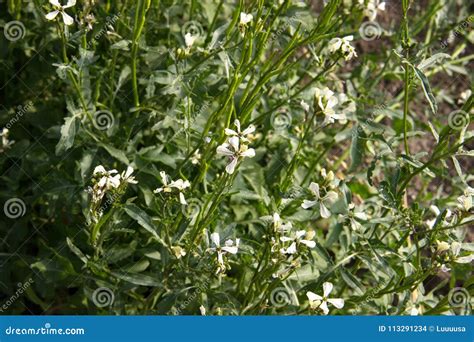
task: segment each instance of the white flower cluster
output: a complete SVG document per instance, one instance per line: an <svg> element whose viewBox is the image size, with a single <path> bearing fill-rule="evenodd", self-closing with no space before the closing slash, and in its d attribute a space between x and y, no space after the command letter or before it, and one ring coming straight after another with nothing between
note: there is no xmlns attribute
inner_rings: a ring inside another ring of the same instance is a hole
<svg viewBox="0 0 474 342"><path fill-rule="evenodd" d="M132 174L135 170L129 165L126 170L119 175L118 170L114 169L107 171L101 164L94 169L93 173L93 177L96 182L95 183L92 190L92 202L96 204L100 203L106 192L114 189L118 189L122 184L138 184Z"/></svg>
<svg viewBox="0 0 474 342"><path fill-rule="evenodd" d="M225 170L229 174L233 174L238 163L240 161L244 158L247 157L251 158L255 156L255 150L248 147L249 140L247 136L255 131L255 126L251 125L247 128L241 132L241 125L239 120L235 120L234 124L238 130L234 130L227 128L225 130L225 134L229 137L225 143L217 147L216 153L229 157L230 161Z"/></svg>
<svg viewBox="0 0 474 342"><path fill-rule="evenodd" d="M332 53L341 52L344 57L346 61L347 61L353 58L353 57L357 57L357 54L354 47L349 42L353 41L353 37L354 36L350 35L342 38L334 38L330 40L328 48L328 52L332 54Z"/></svg>
<svg viewBox="0 0 474 342"><path fill-rule="evenodd" d="M178 191L179 196L179 200L182 205L187 205L187 203L183 192L192 185L190 183L188 180L179 179L175 181L171 180L169 176L163 171L161 171L160 174L163 186L154 190L154 193L163 193L167 194L171 193L175 190Z"/></svg>
<svg viewBox="0 0 474 342"><path fill-rule="evenodd" d="M466 264L471 263L474 259L474 253L470 253L466 255L460 256L462 248L463 250L463 245L456 241L452 242L451 244L445 241L437 241L437 245L436 252L441 255L443 254L445 258L446 262L453 262L462 264ZM447 264L442 264L440 269L444 272L449 272L450 268L445 265Z"/></svg>
<svg viewBox="0 0 474 342"><path fill-rule="evenodd" d="M348 116L356 111L355 102L349 99L346 94L342 93L337 95L327 87L320 89L316 87L314 91L314 99L316 104L319 109L324 115L324 119L322 125L324 126L335 123L336 121L344 124L347 122Z"/></svg>

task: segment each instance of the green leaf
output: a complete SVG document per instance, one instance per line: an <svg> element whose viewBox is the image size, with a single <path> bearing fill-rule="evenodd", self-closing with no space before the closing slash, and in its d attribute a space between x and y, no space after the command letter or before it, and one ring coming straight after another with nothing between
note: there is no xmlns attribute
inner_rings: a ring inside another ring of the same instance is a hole
<svg viewBox="0 0 474 342"><path fill-rule="evenodd" d="M357 124L352 131L352 138L350 154L351 154L351 166L349 172L354 170L361 164L364 152L364 148L365 146L364 142L365 134L361 128Z"/></svg>
<svg viewBox="0 0 474 342"><path fill-rule="evenodd" d="M120 279L136 285L144 286L161 287L163 283L162 280L157 279L154 277L150 275L140 274L130 274L119 272L111 272L112 275Z"/></svg>
<svg viewBox="0 0 474 342"><path fill-rule="evenodd" d="M413 67L415 72L415 75L420 79L424 94L428 101L433 114L437 114L438 106L436 100L432 92L428 79L424 73L419 69L417 67Z"/></svg>
<svg viewBox="0 0 474 342"><path fill-rule="evenodd" d="M125 152L122 151L114 147L103 143L99 143L99 145L105 149L110 155L123 163L127 165L131 164L130 163L125 153Z"/></svg>
<svg viewBox="0 0 474 342"><path fill-rule="evenodd" d="M68 236L66 239L67 244L69 248L75 255L79 257L84 264L87 264L88 259L79 248L74 245L72 241Z"/></svg>
<svg viewBox="0 0 474 342"><path fill-rule="evenodd" d="M159 235L155 229L155 226L150 216L134 204L129 204L124 207L125 212L147 231L164 246L168 246Z"/></svg>
<svg viewBox="0 0 474 342"><path fill-rule="evenodd" d="M73 146L76 134L79 121L77 116L75 115L65 118L65 121L60 130L61 136L59 141L56 147L56 155L60 155L69 149Z"/></svg>

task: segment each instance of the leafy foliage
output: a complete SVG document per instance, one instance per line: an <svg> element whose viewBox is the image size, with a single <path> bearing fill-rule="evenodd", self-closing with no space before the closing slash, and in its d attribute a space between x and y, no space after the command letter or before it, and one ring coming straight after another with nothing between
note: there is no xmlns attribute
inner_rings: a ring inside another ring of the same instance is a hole
<svg viewBox="0 0 474 342"><path fill-rule="evenodd" d="M326 314L470 314L470 295L473 291L473 149L471 73L474 33L467 3L453 0L387 2L332 0L324 2L281 1L157 0L83 1L58 8L53 2L12 0L1 5L0 23L5 29L0 45L2 143L0 153L3 213L0 228L0 293L5 304L0 312L12 314ZM18 289L30 279L32 283L18 296ZM462 289L463 302L456 302L454 294ZM108 293L106 304L101 302L100 289ZM21 33L17 37L10 27L14 24Z"/></svg>

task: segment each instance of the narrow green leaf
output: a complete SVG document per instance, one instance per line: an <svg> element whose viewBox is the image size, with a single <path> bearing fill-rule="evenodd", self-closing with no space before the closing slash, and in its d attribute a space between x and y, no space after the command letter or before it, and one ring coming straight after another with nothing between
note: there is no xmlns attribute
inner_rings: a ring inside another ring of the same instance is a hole
<svg viewBox="0 0 474 342"><path fill-rule="evenodd" d="M437 113L438 107L436 100L432 92L428 79L424 73L419 69L417 67L413 67L415 72L415 74L421 82L422 87L425 95L430 105L431 111L435 114Z"/></svg>

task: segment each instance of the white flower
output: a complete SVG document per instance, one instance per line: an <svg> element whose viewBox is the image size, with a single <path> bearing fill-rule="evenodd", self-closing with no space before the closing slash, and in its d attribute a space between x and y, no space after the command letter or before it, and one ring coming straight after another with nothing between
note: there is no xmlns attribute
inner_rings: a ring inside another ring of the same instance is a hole
<svg viewBox="0 0 474 342"><path fill-rule="evenodd" d="M216 151L218 154L227 156L230 158L230 162L225 169L228 174L233 174L239 160L247 157L251 158L255 156L255 150L252 148L248 148L248 146L244 144L240 144L240 140L238 136L233 136L228 139L228 143L225 143L217 147Z"/></svg>
<svg viewBox="0 0 474 342"><path fill-rule="evenodd" d="M183 205L187 205L187 203L186 201L183 193L186 188L190 187L190 182L186 180L187 181L181 180L183 179L179 179L177 180L172 182L168 185L172 188L174 187L174 188L178 189L180 202Z"/></svg>
<svg viewBox="0 0 474 342"><path fill-rule="evenodd" d="M206 315L206 308L202 305L199 307L200 313L203 317L204 316Z"/></svg>
<svg viewBox="0 0 474 342"><path fill-rule="evenodd" d="M118 188L120 185L120 181L121 177L117 170L115 169L114 169L107 171L105 169L102 165L100 165L94 168L93 175L96 176L100 176L100 178L97 184L98 187L107 190L114 188Z"/></svg>
<svg viewBox="0 0 474 342"><path fill-rule="evenodd" d="M128 166L126 171L122 172L121 177L124 182L132 184L137 184L138 182L136 181L134 176L132 176L132 174L134 171L134 169L130 166Z"/></svg>
<svg viewBox="0 0 474 342"><path fill-rule="evenodd" d="M300 104L303 109L305 112L309 112L310 108L309 104L304 101L305 100L301 100Z"/></svg>
<svg viewBox="0 0 474 342"><path fill-rule="evenodd" d="M309 290L306 294L308 298L310 305L311 309L315 309L320 308L326 316L329 312L327 303L333 304L336 308L340 309L344 307L344 300L340 298L328 298L329 294L333 291L333 284L329 282L325 282L323 285L323 296L318 295L310 291Z"/></svg>
<svg viewBox="0 0 474 342"><path fill-rule="evenodd" d="M254 132L256 128L255 127L254 125L251 125L245 129L246 130L241 131L241 125L239 120L235 120L234 123L237 129L236 131L228 128L225 129L225 134L228 136L237 136L243 142L248 143L249 141L248 137L246 136Z"/></svg>
<svg viewBox="0 0 474 342"><path fill-rule="evenodd" d="M242 12L240 14L240 25L245 26L253 20L253 15L251 14L249 14Z"/></svg>
<svg viewBox="0 0 474 342"><path fill-rule="evenodd" d="M163 170L162 172L161 170L160 175L162 181L163 187L155 189L154 192L155 193L159 193L164 192L168 193L172 191L171 187L169 185L168 176Z"/></svg>
<svg viewBox="0 0 474 342"><path fill-rule="evenodd" d="M304 230L300 230L295 233L295 237L292 238L283 236L284 237L280 237L281 242L291 242L290 246L287 248L281 248L280 252L283 254L295 254L297 251L298 246L301 244L305 245L309 248L313 248L317 245L316 244L315 242L311 240L314 236L314 232L312 233L308 233ZM303 239L304 236L308 237L306 238L308 239Z"/></svg>
<svg viewBox="0 0 474 342"><path fill-rule="evenodd" d="M198 37L199 36L194 36L190 33L189 32L185 34L185 38L184 36L186 46L188 49L192 47Z"/></svg>
<svg viewBox="0 0 474 342"><path fill-rule="evenodd" d="M366 7L365 7L363 12L366 17L371 21L375 20L377 15L377 11L385 11L386 6L386 2L381 2L378 0L369 0ZM360 4L364 5L365 1L366 0L359 0Z"/></svg>
<svg viewBox="0 0 474 342"><path fill-rule="evenodd" d="M435 224L437 219L441 213L441 212L437 206L433 205L431 205L430 208L430 210L434 213L436 217L430 220L427 220L426 223L431 230L433 228ZM446 211L445 219L441 222L441 226L446 226L449 224L447 220L446 219L450 218L452 214L452 213L448 208Z"/></svg>
<svg viewBox="0 0 474 342"><path fill-rule="evenodd" d="M460 94L460 98L458 100L458 104L462 104L466 102L469 98L471 96L472 92L470 89L466 89L468 90L464 91Z"/></svg>
<svg viewBox="0 0 474 342"><path fill-rule="evenodd" d="M444 241L437 241L437 252L440 253L450 250L452 256L451 261L462 264L471 263L474 259L474 252L463 256L459 256L461 252L462 248L462 244L456 241L455 241L450 244ZM447 272L451 270L444 264L441 266L442 272Z"/></svg>
<svg viewBox="0 0 474 342"><path fill-rule="evenodd" d="M292 229L292 224L291 222L285 223L281 220L281 218L279 214L275 212L272 217L274 230L276 232L284 232Z"/></svg>
<svg viewBox="0 0 474 342"><path fill-rule="evenodd" d="M200 160L202 156L198 148L194 153L192 157L191 162L194 166L195 165L199 164L199 160Z"/></svg>
<svg viewBox="0 0 474 342"><path fill-rule="evenodd" d="M319 107L323 113L325 118L324 117L323 125L334 123L336 121L340 121L344 123L346 120L346 116L343 114L336 114L335 107L339 102L333 91L329 90L330 89L326 87L322 89L315 88L315 93L314 95Z"/></svg>
<svg viewBox="0 0 474 342"><path fill-rule="evenodd" d="M358 221L368 221L368 216L363 212L354 210L356 209L354 203L350 203L348 207L349 211L347 216L349 219L350 224L352 230L356 231L362 228L362 224Z"/></svg>
<svg viewBox="0 0 474 342"><path fill-rule="evenodd" d="M474 188L468 186L464 191L463 195L458 197L457 199L460 209L464 210L465 211L469 211L473 206L473 200L474 192Z"/></svg>
<svg viewBox="0 0 474 342"><path fill-rule="evenodd" d="M214 246L208 250L217 253L217 261L219 266L217 273L225 272L226 268L224 260L224 255L228 253L236 255L239 247L240 239L236 239L235 244L233 240L229 239L225 241L224 246L221 247L220 242L220 234L216 232L211 234L210 238Z"/></svg>
<svg viewBox="0 0 474 342"><path fill-rule="evenodd" d="M185 256L186 256L187 252L186 254L186 250L179 246L172 246L171 248L176 258L179 259Z"/></svg>
<svg viewBox="0 0 474 342"><path fill-rule="evenodd" d="M440 253L441 253L450 249L450 244L448 242L442 241L437 241L437 252Z"/></svg>
<svg viewBox="0 0 474 342"><path fill-rule="evenodd" d="M329 44L328 49L330 53L334 53L339 51L343 54L346 61L347 61L353 58L353 57L357 57L357 54L354 48L350 43L353 39L352 35L349 36L341 38L334 38L330 40Z"/></svg>
<svg viewBox="0 0 474 342"><path fill-rule="evenodd" d="M54 20L57 16L60 12L61 13L63 20L64 24L69 26L73 24L74 22L73 18L66 13L65 9L75 6L76 2L76 0L68 0L67 4L63 6L63 5L60 4L59 0L49 0L50 4L52 4L56 9L45 16L47 20Z"/></svg>
<svg viewBox="0 0 474 342"><path fill-rule="evenodd" d="M321 217L325 218L329 218L331 214L329 210L326 205L330 204L335 201L338 197L337 193L331 190L326 193L324 197L321 197L319 184L311 182L309 189L316 199L312 200L313 201L308 200L304 200L300 207L307 209L311 208L319 204L320 213Z"/></svg>
<svg viewBox="0 0 474 342"><path fill-rule="evenodd" d="M454 257L454 262L463 264L466 263L471 263L474 259L474 253L464 256L459 256L459 255L461 251L462 247L461 243L454 241L456 242L452 242L451 247L451 251Z"/></svg>
<svg viewBox="0 0 474 342"><path fill-rule="evenodd" d="M190 187L191 185L189 181L184 181L183 179L179 179L175 181L169 181L169 176L163 171L161 171L160 174L161 180L162 178L163 187L155 189L153 193L160 193L162 192L167 193L171 193L173 190L173 188L177 189L179 193L179 199L181 204L183 205L187 205L185 198L183 193L185 189Z"/></svg>
<svg viewBox="0 0 474 342"><path fill-rule="evenodd" d="M11 140L9 140L8 135L9 135L9 131L7 128L3 128L0 134L1 140L0 152L4 152L4 151L12 146L15 141Z"/></svg>

